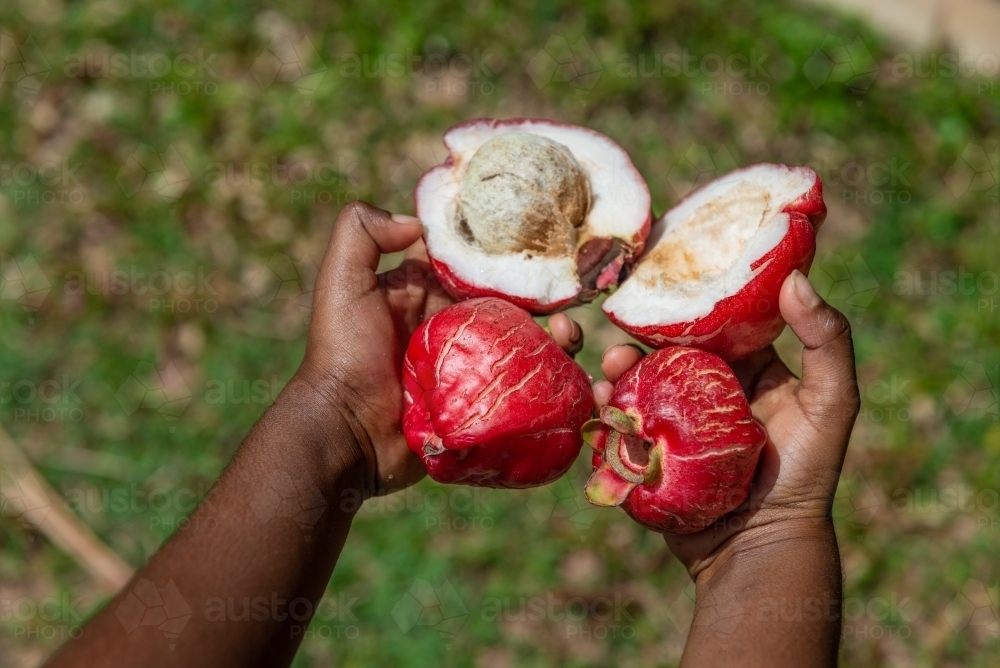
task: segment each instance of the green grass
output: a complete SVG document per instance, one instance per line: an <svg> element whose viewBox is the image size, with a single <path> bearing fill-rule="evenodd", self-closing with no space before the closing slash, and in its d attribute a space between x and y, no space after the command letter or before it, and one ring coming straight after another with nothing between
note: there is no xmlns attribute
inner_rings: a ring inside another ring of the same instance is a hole
<svg viewBox="0 0 1000 668"><path fill-rule="evenodd" d="M842 657L847 665L996 665L996 623L964 625L958 592L998 596L1000 440L996 403L1000 302L998 287L998 86L973 76L921 75L906 63L943 63L941 56L903 53L859 23L788 3L515 2L506 10L489 2L355 3L289 1L280 15L263 3L122 0L102 3L4 3L0 9L6 63L34 42L48 67L39 90L8 67L0 89L0 241L5 279L0 307L0 421L100 538L137 566L169 536L235 451L239 441L301 359L307 315L292 302L309 283L340 205L357 197L410 214L415 178L441 156L441 135L449 125L474 116L543 116L594 127L624 145L649 183L658 214L690 187L698 163L705 172L760 161L809 164L824 177L830 213L810 278L853 321L864 400L836 506L849 600ZM397 666L676 665L691 610L687 577L658 539L614 512L588 509L580 493L587 468L583 456L568 478L549 489L509 493L448 490L425 480L406 497L362 512L329 588L328 604L308 632L296 665ZM10 516L0 523L0 589L5 600L81 597L84 616L104 600L71 560ZM25 614L0 621L0 664L36 665L77 623ZM305 73L324 73L311 92L270 78L258 58L278 28L297 31L316 51L303 57ZM581 362L595 375L603 346L626 339L592 307L573 311L589 334ZM139 406L125 383L133 374L147 380L142 362L162 372L172 404ZM874 81L827 74L815 51L850 44L857 73L879 71ZM422 594L420 580L437 589L442 608L409 629L406 591ZM134 191L135 161L164 159L175 185ZM159 79L126 62L107 72L101 57L133 53L179 64ZM561 46L552 36L564 37L586 76L569 83L550 76ZM716 67L735 54L759 65L735 69L716 77ZM51 378L62 390L50 404L31 391ZM786 331L778 345L796 367L797 347ZM290 281L275 297L265 265ZM116 270L135 284L103 286L100 278ZM21 284L37 293L17 301Z"/></svg>

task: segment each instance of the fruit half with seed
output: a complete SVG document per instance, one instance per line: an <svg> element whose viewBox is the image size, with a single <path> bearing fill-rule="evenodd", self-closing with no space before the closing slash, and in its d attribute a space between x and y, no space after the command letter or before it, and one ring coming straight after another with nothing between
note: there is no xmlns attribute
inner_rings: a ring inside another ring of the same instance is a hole
<svg viewBox="0 0 1000 668"><path fill-rule="evenodd" d="M424 237L435 272L446 289L458 299L487 296L501 297L535 314L549 313L593 299L601 292L616 287L642 249L651 224L650 191L625 151L607 136L583 127L532 119L477 119L452 127L443 138L450 155L445 163L430 170L420 180L415 195L417 212L424 225Z"/></svg>
<svg viewBox="0 0 1000 668"><path fill-rule="evenodd" d="M740 384L724 360L712 354L688 347L671 347L650 353L621 377L600 417L583 425L584 440L592 446L595 471L586 486L586 498L597 506L621 506L634 520L654 531L673 534L697 532L740 505L748 495L760 451L767 437L764 428L753 418Z"/></svg>
<svg viewBox="0 0 1000 668"><path fill-rule="evenodd" d="M737 170L692 192L654 224L647 248L630 277L602 305L610 320L640 341L655 348L683 344L710 351L732 362L770 345L785 326L777 304L782 283L795 268L807 274L815 252L816 231L826 216L821 179L809 168L770 164L760 164Z"/></svg>
<svg viewBox="0 0 1000 668"><path fill-rule="evenodd" d="M504 488L524 488L547 484L565 473L579 454L582 443L580 428L593 412L593 398L588 376L523 309L496 298L480 298L457 303L427 319L413 334L404 358L403 375L404 403L403 429L408 447L421 457L431 478L440 482Z"/></svg>

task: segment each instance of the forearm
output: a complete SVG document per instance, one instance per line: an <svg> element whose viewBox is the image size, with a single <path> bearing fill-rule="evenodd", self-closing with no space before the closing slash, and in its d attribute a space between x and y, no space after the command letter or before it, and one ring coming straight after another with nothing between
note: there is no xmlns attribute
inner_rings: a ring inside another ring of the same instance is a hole
<svg viewBox="0 0 1000 668"><path fill-rule="evenodd" d="M711 564L696 576L696 609L681 665L685 668L726 665L753 666L836 666L841 626L842 579L838 547L831 520L825 518L777 522L734 537Z"/></svg>
<svg viewBox="0 0 1000 668"><path fill-rule="evenodd" d="M313 387L294 378L249 434L232 462L194 513L115 599L85 626L81 637L67 645L53 660L52 666L219 666L286 665L290 663L317 602L324 591L360 501L360 491L368 474L357 453L354 432L344 419L316 415L314 411L336 411L336 407L317 400ZM174 619L172 628L144 615L137 602L147 596L168 598L174 585L181 600L166 604L166 617ZM338 432L318 425L340 425Z"/></svg>

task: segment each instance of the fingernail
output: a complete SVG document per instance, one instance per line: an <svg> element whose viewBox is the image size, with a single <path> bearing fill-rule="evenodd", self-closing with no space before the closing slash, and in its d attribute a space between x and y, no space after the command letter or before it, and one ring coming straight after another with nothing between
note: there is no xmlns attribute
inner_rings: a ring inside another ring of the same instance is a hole
<svg viewBox="0 0 1000 668"><path fill-rule="evenodd" d="M822 300L806 277L798 270L793 270L792 275L793 290L801 303L808 308L815 308L821 304Z"/></svg>
<svg viewBox="0 0 1000 668"><path fill-rule="evenodd" d="M391 218L394 222L408 224L420 224L420 220L413 216L402 214L395 213L391 215Z"/></svg>
<svg viewBox="0 0 1000 668"><path fill-rule="evenodd" d="M576 322L571 320L572 325L572 329L570 339L570 343L575 343L579 342L582 336L582 330L580 326Z"/></svg>

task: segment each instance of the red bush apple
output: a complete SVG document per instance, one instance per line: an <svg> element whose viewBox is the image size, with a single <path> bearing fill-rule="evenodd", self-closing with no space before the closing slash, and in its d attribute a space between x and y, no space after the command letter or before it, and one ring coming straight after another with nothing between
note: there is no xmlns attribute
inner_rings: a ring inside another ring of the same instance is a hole
<svg viewBox="0 0 1000 668"><path fill-rule="evenodd" d="M593 412L593 398L588 376L524 310L497 298L479 298L455 304L431 317L414 332L406 352L403 369L404 411L403 429L409 448L421 457L431 477L440 482L504 488L523 488L547 484L564 474L577 457L582 444L580 428Z"/></svg>
<svg viewBox="0 0 1000 668"><path fill-rule="evenodd" d="M759 455L766 438L765 429L753 418L739 381L722 359L710 353L686 347L672 347L650 353L623 375L598 420L589 421L583 428L584 438L594 448L594 472L587 485L586 497L597 506L620 506L639 523L657 532L679 534L697 532L740 505L747 497Z"/></svg>

